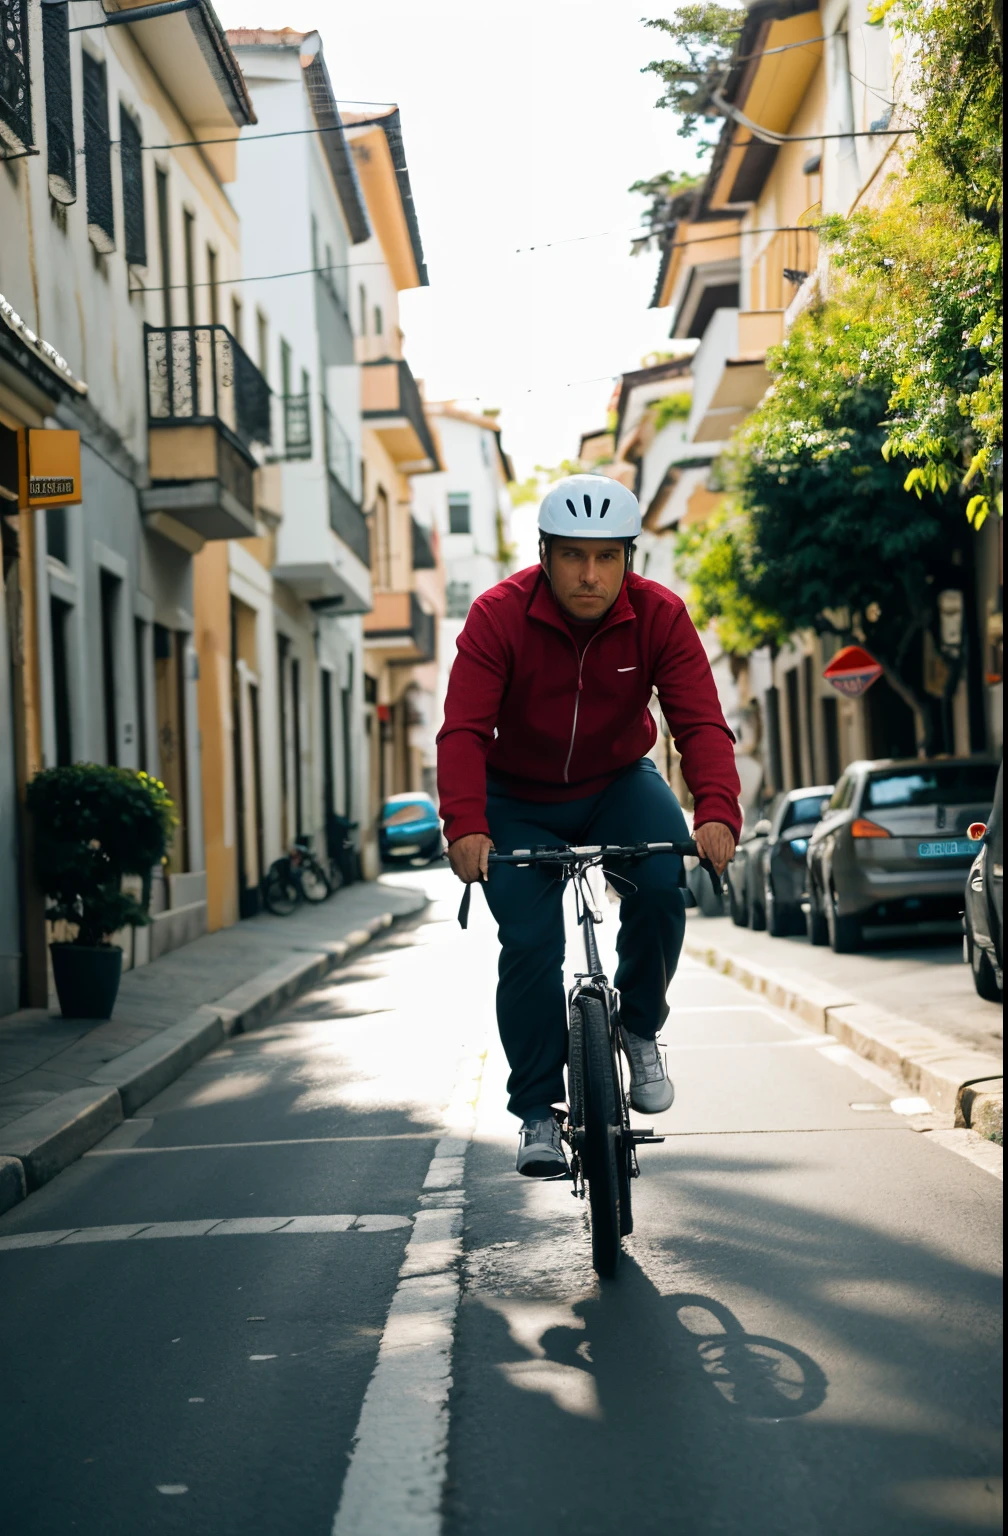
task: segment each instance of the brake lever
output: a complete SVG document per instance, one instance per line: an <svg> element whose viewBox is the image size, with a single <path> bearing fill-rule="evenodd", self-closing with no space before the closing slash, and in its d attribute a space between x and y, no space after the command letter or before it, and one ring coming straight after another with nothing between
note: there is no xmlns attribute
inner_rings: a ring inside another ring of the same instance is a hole
<svg viewBox="0 0 1008 1536"><path fill-rule="evenodd" d="M701 857L699 860L700 866L708 873L715 896L720 899L722 896L722 877L718 875L713 865L708 859Z"/></svg>

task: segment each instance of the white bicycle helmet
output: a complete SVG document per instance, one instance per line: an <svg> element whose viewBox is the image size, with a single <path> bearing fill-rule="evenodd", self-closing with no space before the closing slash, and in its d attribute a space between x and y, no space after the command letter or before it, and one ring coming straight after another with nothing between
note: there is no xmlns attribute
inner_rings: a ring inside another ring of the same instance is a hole
<svg viewBox="0 0 1008 1536"><path fill-rule="evenodd" d="M634 539L640 534L642 522L639 504L635 495L618 481L605 476L593 474L577 474L564 479L548 491L540 506L538 520L539 531L546 536L565 535L578 538Z"/></svg>

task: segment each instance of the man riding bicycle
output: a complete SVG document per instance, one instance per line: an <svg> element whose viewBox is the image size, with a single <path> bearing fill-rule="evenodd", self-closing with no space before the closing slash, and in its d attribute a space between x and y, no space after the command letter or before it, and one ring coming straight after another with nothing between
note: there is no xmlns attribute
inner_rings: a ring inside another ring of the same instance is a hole
<svg viewBox="0 0 1008 1536"><path fill-rule="evenodd" d="M522 1120L516 1171L538 1178L563 1174L566 1164L553 1106L565 1102L566 1026L562 884L541 868L497 864L489 881L489 851L546 846L682 841L689 836L678 801L647 756L658 734L648 705L655 690L694 799L694 836L698 851L720 872L733 856L742 823L732 735L723 717L707 656L680 597L629 570L633 542L641 530L641 512L633 492L605 476L575 474L549 490L539 511L540 562L482 593L469 610L448 684L444 724L438 736L438 787L451 868L463 882L487 881L486 894L501 942L497 1009L501 1038L510 1067L508 1108ZM666 994L677 965L685 930L681 859L657 853L634 863L632 870L606 869L621 896L615 984L620 993L620 1039L631 1068L631 1105L652 1114L669 1108L674 1096L655 1039L668 1014Z"/></svg>

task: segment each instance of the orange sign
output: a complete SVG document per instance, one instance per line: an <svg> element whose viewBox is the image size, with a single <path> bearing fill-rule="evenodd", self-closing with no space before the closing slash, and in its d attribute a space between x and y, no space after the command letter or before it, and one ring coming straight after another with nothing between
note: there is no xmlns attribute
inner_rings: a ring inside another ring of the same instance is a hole
<svg viewBox="0 0 1008 1536"><path fill-rule="evenodd" d="M19 431L19 504L23 507L44 507L74 504L82 501L80 459L80 434L76 431L57 429L30 429Z"/></svg>

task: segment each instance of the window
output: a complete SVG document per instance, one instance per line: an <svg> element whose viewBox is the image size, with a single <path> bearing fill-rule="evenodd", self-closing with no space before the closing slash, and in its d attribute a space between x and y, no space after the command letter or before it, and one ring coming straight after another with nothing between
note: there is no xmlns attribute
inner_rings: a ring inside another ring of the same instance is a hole
<svg viewBox="0 0 1008 1536"><path fill-rule="evenodd" d="M267 317L261 310L257 310L256 320L257 324L257 346L259 371L267 382L269 377L269 323Z"/></svg>
<svg viewBox="0 0 1008 1536"><path fill-rule="evenodd" d="M468 493L450 493L448 497L449 523L449 533L454 534L469 534L471 530L471 514L470 497Z"/></svg>
<svg viewBox="0 0 1008 1536"><path fill-rule="evenodd" d="M44 3L42 7L47 148L48 186L50 194L59 204L70 204L76 200L76 160L73 127L70 51L68 25L68 5L56 3Z"/></svg>
<svg viewBox="0 0 1008 1536"><path fill-rule="evenodd" d="M231 304L232 334L239 345L243 345L243 310L241 300L232 294Z"/></svg>
<svg viewBox="0 0 1008 1536"><path fill-rule="evenodd" d="M282 391L283 397L291 396L292 354L289 343L282 337L280 343L281 375Z"/></svg>
<svg viewBox="0 0 1008 1536"><path fill-rule="evenodd" d="M446 586L446 618L466 618L472 602L471 583L458 581L449 581Z"/></svg>
<svg viewBox="0 0 1008 1536"><path fill-rule="evenodd" d="M158 221L158 234L163 304L163 324L169 328L172 323L171 284L171 258L168 190L168 172L156 167L155 174L156 197Z"/></svg>
<svg viewBox="0 0 1008 1536"><path fill-rule="evenodd" d="M212 246L208 245L206 250L208 286L210 301L210 324L215 325L219 323L218 263L217 253Z"/></svg>
<svg viewBox="0 0 1008 1536"><path fill-rule="evenodd" d="M124 238L126 260L129 264L146 268L147 258L142 152L142 137L139 126L130 112L120 103L120 161L122 181Z"/></svg>
<svg viewBox="0 0 1008 1536"><path fill-rule="evenodd" d="M383 315L381 307L376 305L374 308L374 332L376 336L383 336Z"/></svg>
<svg viewBox="0 0 1008 1536"><path fill-rule="evenodd" d="M375 583L384 590L391 586L391 533L389 500L384 488L379 486L376 493L375 514L375 539L374 543L375 565Z"/></svg>
<svg viewBox="0 0 1008 1536"><path fill-rule="evenodd" d="M887 809L979 804L990 806L993 800L997 774L997 764L974 763L873 774L869 779L864 804L868 809Z"/></svg>
<svg viewBox="0 0 1008 1536"><path fill-rule="evenodd" d="M192 328L197 322L195 274L195 216L189 209L183 209L183 231L186 295L187 301L187 324Z"/></svg>
<svg viewBox="0 0 1008 1536"><path fill-rule="evenodd" d="M311 230L311 244L312 266L316 271L320 268L319 249L319 238L318 225L316 216L312 213L310 226Z"/></svg>
<svg viewBox="0 0 1008 1536"><path fill-rule="evenodd" d="M781 828L781 832L803 822L819 822L821 815L821 808L824 797L820 795L810 797L806 796L790 802L785 813Z"/></svg>
<svg viewBox="0 0 1008 1536"><path fill-rule="evenodd" d="M358 288L359 316L360 332L361 336L366 336L367 332L367 293L364 285L360 284Z"/></svg>
<svg viewBox="0 0 1008 1536"><path fill-rule="evenodd" d="M69 541L67 515L68 508L64 506L48 508L45 513L46 525L46 546L48 555L58 560L65 566L69 566Z"/></svg>
<svg viewBox="0 0 1008 1536"><path fill-rule="evenodd" d="M71 611L70 606L53 596L50 601L53 695L55 726L56 766L67 766L73 762L72 749L70 700L68 666L67 621Z"/></svg>
<svg viewBox="0 0 1008 1536"><path fill-rule="evenodd" d="M830 802L830 810L833 811L846 809L851 803L856 785L856 780L853 774L845 774L838 783Z"/></svg>
<svg viewBox="0 0 1008 1536"><path fill-rule="evenodd" d="M82 54L83 73L84 127L87 220L89 240L99 253L106 254L114 250L115 240L106 66L85 50Z"/></svg>
<svg viewBox="0 0 1008 1536"><path fill-rule="evenodd" d="M326 279L331 289L333 287L335 279L334 271L333 254L331 245L327 244L325 248L326 266Z"/></svg>
<svg viewBox="0 0 1008 1536"><path fill-rule="evenodd" d="M147 641L148 627L146 622L140 618L134 618L134 657L136 698L135 699L137 755L137 764L141 770L148 770L147 715Z"/></svg>
<svg viewBox="0 0 1008 1536"><path fill-rule="evenodd" d="M117 624L121 581L103 568L100 572L100 597L105 758L107 766L116 766L118 762L118 739L116 686Z"/></svg>
<svg viewBox="0 0 1008 1536"><path fill-rule="evenodd" d="M32 142L28 38L28 0L6 0L1 10L3 41L3 67L0 71L0 117L13 133L20 148L27 148Z"/></svg>

